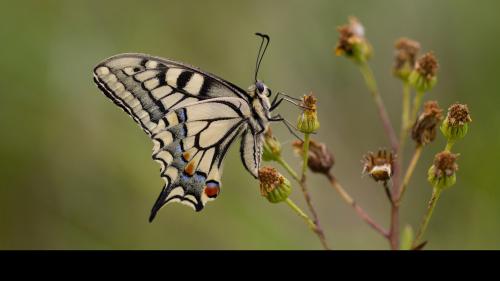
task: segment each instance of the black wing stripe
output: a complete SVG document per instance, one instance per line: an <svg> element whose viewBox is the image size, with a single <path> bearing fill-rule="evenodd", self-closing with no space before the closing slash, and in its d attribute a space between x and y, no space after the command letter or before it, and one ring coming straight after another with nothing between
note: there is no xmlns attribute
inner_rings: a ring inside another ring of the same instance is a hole
<svg viewBox="0 0 500 281"><path fill-rule="evenodd" d="M177 80L176 85L177 83L177 88L182 89L185 87L190 80L194 73L190 71L184 71L178 76Z"/></svg>
<svg viewBox="0 0 500 281"><path fill-rule="evenodd" d="M139 124L144 131L149 135L151 134L145 123L138 117L128 105L126 102L116 95L114 93L107 85L96 78L94 78L94 81L98 87L105 95L125 112L131 116L134 120L135 122Z"/></svg>
<svg viewBox="0 0 500 281"><path fill-rule="evenodd" d="M225 156L231 145L234 141L242 132L244 128L245 127L241 125L246 121L245 120L239 121L239 125L235 125L233 130L229 133L227 135L231 137L227 137L226 141L221 144L221 149L218 151L217 156L217 164L218 168L221 168Z"/></svg>
<svg viewBox="0 0 500 281"><path fill-rule="evenodd" d="M157 101L152 95L150 91L144 87L144 83L143 83L133 76L128 76L120 70L114 71L114 73L120 81L123 81L125 88L137 98L141 104L142 108L149 114L152 122L157 123L160 118L164 115L165 110L162 105L161 109L157 102Z"/></svg>

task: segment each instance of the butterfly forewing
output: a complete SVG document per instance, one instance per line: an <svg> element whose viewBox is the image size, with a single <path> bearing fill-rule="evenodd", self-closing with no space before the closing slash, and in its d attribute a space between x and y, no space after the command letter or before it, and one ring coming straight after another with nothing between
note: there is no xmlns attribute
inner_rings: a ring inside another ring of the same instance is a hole
<svg viewBox="0 0 500 281"><path fill-rule="evenodd" d="M204 99L220 97L240 97L248 102L249 98L245 91L226 81L216 76L202 71L194 67L174 61L141 54L121 54L105 60L94 68L94 77L97 84L108 97L133 117L136 122L149 134L158 122L171 108L180 105L184 105Z"/></svg>
<svg viewBox="0 0 500 281"><path fill-rule="evenodd" d="M115 103L131 116L154 141L153 159L161 165L161 175L166 183L153 208L150 221L164 204L171 202L182 202L200 211L208 201L218 196L220 189L220 177L224 157L229 147L239 135L245 134L242 150L242 158L248 170L255 176L260 160L260 142L256 144L257 139L252 140L249 120L253 117L248 94L236 86L218 77L191 66L170 60L139 54L123 54L108 58L94 68L94 80L101 90Z"/></svg>

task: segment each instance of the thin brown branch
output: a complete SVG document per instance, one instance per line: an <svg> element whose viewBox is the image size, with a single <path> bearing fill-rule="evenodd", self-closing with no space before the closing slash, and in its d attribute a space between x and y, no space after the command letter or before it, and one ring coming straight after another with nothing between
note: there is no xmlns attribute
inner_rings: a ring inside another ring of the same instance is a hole
<svg viewBox="0 0 500 281"><path fill-rule="evenodd" d="M370 217L356 202L345 190L332 174L330 173L326 175L331 185L340 195L342 199L354 209L359 217L375 230L383 236L388 239L389 237L389 232L387 231Z"/></svg>
<svg viewBox="0 0 500 281"><path fill-rule="evenodd" d="M299 182L306 202L310 211L312 215L315 226L315 232L320 240L321 243L326 250L330 249L328 245L322 228L320 224L319 218L313 204L312 205L312 200L307 187L306 180L306 176L308 164L309 145L310 139L310 134L305 132L304 136L303 151L303 159L301 177Z"/></svg>
<svg viewBox="0 0 500 281"><path fill-rule="evenodd" d="M407 169L402 183L400 187L399 188L398 194L396 200L396 204L399 205L409 184L409 182L413 174L421 154L423 147L422 145L418 145L415 150L409 165Z"/></svg>
<svg viewBox="0 0 500 281"><path fill-rule="evenodd" d="M292 169L284 159L280 157L277 161L280 165L282 165L299 184L303 193L306 202L313 218L313 222L314 226L313 230L318 237L324 249L331 250L327 243L326 238L322 229L315 209L312 203L311 197L309 194L305 179L305 175L303 175L300 178L297 173Z"/></svg>
<svg viewBox="0 0 500 281"><path fill-rule="evenodd" d="M382 122L385 132L389 139L392 149L397 155L400 154L399 141L388 115L385 106L381 97L372 71L369 65L365 62L360 64L361 72L376 104L380 118ZM396 204L391 204L391 221L389 233L389 238L391 249L398 249L399 241L399 206ZM392 198L396 198L400 181L400 161L395 161L394 170L392 192Z"/></svg>
<svg viewBox="0 0 500 281"><path fill-rule="evenodd" d="M384 104L378 89L378 87L372 71L367 62L360 64L360 69L363 76L376 105L381 120L386 134L388 137L393 151L397 153L399 145L398 137L393 127Z"/></svg>
<svg viewBox="0 0 500 281"><path fill-rule="evenodd" d="M392 193L388 185L388 182L386 181L385 180L383 184L386 195L391 205L395 204L394 203L394 201Z"/></svg>
<svg viewBox="0 0 500 281"><path fill-rule="evenodd" d="M301 189L303 194L309 210L311 213L315 227L314 231L317 235L322 245L326 250L330 249L326 241L326 236L325 238L324 232L320 224L320 222L316 211L312 202L312 200L310 194L309 194L306 182L306 176L302 175L300 182Z"/></svg>

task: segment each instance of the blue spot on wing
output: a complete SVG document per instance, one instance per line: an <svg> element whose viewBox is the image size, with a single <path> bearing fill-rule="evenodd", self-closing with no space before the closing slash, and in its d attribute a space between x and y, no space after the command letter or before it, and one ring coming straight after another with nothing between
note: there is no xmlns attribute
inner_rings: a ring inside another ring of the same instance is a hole
<svg viewBox="0 0 500 281"><path fill-rule="evenodd" d="M211 181L208 181L206 185L208 186L206 187L213 188L217 188L219 187L219 183L213 180L209 180Z"/></svg>
<svg viewBox="0 0 500 281"><path fill-rule="evenodd" d="M180 179L181 182L188 182L190 179L190 177L184 173L182 173Z"/></svg>
<svg viewBox="0 0 500 281"><path fill-rule="evenodd" d="M206 181L206 175L205 177L204 173L202 173L196 172L194 176L193 176L195 179L195 181L203 183Z"/></svg>
<svg viewBox="0 0 500 281"><path fill-rule="evenodd" d="M187 118L186 117L186 110L184 108L180 108L182 109L177 110L177 115L179 123L181 123L185 122Z"/></svg>

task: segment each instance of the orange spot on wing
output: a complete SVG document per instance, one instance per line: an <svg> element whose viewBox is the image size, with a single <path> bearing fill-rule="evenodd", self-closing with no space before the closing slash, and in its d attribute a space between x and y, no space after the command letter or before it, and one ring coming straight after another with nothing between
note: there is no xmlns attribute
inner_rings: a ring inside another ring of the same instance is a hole
<svg viewBox="0 0 500 281"><path fill-rule="evenodd" d="M194 164L195 163L191 162L185 167L184 171L187 175L192 176L194 173Z"/></svg>
<svg viewBox="0 0 500 281"><path fill-rule="evenodd" d="M190 158L190 153L186 151L186 152L183 153L183 156L184 160L188 161Z"/></svg>
<svg viewBox="0 0 500 281"><path fill-rule="evenodd" d="M214 198L218 196L220 189L218 186L210 187L206 186L204 190L205 194L210 198Z"/></svg>

